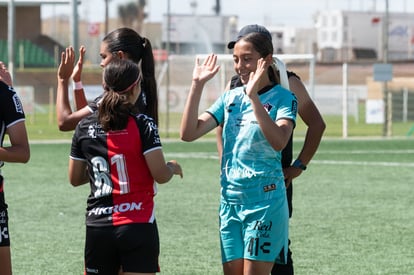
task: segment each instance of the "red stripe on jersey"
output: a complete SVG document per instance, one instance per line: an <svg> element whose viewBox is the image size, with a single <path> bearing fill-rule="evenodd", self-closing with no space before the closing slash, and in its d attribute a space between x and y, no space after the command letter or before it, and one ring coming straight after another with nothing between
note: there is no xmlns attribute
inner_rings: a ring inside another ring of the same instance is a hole
<svg viewBox="0 0 414 275"><path fill-rule="evenodd" d="M155 195L155 183L152 177L143 154L142 143L140 132L134 118L130 116L126 130L108 132L107 136L108 160L110 163L110 172L113 189L112 193L113 203L112 221L113 225L118 225L132 223L143 223L152 222L154 218L154 205L153 198Z"/></svg>

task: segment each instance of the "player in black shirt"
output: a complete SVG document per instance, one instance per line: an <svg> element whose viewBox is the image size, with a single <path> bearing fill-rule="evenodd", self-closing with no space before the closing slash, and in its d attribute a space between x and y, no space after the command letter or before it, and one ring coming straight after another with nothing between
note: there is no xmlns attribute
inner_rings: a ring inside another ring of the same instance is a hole
<svg viewBox="0 0 414 275"><path fill-rule="evenodd" d="M105 36L102 41L99 54L101 58L100 66L103 68L113 60L122 59L127 59L139 64L143 77L141 84L142 91L136 103L141 112L151 117L158 125L158 103L157 88L155 76L155 70L153 53L151 43L147 38L140 36L137 32L132 29L123 27L116 29ZM69 99L69 86L70 78L62 77L58 78L58 85L57 92L56 107L58 126L61 131L69 131L74 130L78 122L84 117L94 112L102 96L97 98L89 104L86 100L83 87L81 82L81 78L85 48L82 46L79 51L79 59L75 67L70 68L70 75L74 83L74 99L76 106L76 111L72 111ZM69 47L70 53L68 54L74 55L73 48Z"/></svg>
<svg viewBox="0 0 414 275"><path fill-rule="evenodd" d="M182 175L181 166L174 160L165 162L157 126L152 118L139 112L134 104L141 92L142 75L137 64L127 59L115 59L104 68L104 87L105 91L97 111L81 120L76 127L73 137L69 165L69 176L71 184L76 186L89 182L91 192L87 199L85 261L85 274L115 274L121 269L124 273L133 274L143 273L154 274L158 271L159 241L155 214L154 197L157 192L157 183L166 183L175 175ZM60 70L71 64L61 62Z"/></svg>
<svg viewBox="0 0 414 275"><path fill-rule="evenodd" d="M25 124L25 116L22 104L18 96L12 87L11 78L4 64L0 61L0 274L7 275L12 274L11 258L10 251L10 235L8 227L8 216L7 205L5 201L4 190L4 179L1 173L1 167L7 162L12 162L27 163L30 157L30 149ZM10 145L6 146L3 143L6 134L9 137Z"/></svg>

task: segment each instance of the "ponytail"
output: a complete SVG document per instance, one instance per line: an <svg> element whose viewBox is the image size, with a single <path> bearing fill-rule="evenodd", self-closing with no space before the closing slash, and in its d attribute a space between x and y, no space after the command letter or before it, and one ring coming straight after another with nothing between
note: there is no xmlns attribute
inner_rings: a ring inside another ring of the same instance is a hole
<svg viewBox="0 0 414 275"><path fill-rule="evenodd" d="M155 71L154 58L151 44L149 40L143 37L144 42L143 45L144 50L142 55L141 68L143 76L143 85L142 89L143 93L141 99L145 100L144 104L140 104L141 112L153 118L157 125L159 121L158 112L158 102L157 85L155 77Z"/></svg>

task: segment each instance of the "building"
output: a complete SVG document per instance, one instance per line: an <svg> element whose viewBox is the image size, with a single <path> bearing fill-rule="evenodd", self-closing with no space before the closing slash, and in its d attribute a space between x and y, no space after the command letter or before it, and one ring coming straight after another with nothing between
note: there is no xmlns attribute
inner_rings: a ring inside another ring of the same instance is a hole
<svg viewBox="0 0 414 275"><path fill-rule="evenodd" d="M381 60L383 56L385 41L384 31L385 13L366 11L343 11L339 10L329 11L320 11L316 16L316 25L315 25L317 36L318 60L325 62L340 62L364 59ZM414 47L414 14L408 13L389 13L388 19L389 23L388 32L388 60L392 61L412 59Z"/></svg>
<svg viewBox="0 0 414 275"><path fill-rule="evenodd" d="M267 28L272 36L272 40L274 47L274 54L313 54L315 50L316 40L316 34L315 29L311 28L299 28L288 26L268 26Z"/></svg>
<svg viewBox="0 0 414 275"><path fill-rule="evenodd" d="M43 34L41 28L41 19L40 2L28 1L20 1L15 3L15 18L14 57L17 67L21 68L28 67L52 67L56 66L56 52L62 51L62 46L57 42L48 36ZM8 30L9 26L8 17L8 1L0 1L0 60L6 63L9 63L8 50Z"/></svg>
<svg viewBox="0 0 414 275"><path fill-rule="evenodd" d="M192 54L197 53L201 54L214 52L217 53L227 53L227 43L236 36L238 31L237 26L237 16L206 15L172 14L168 15L164 15L162 25L162 47L166 49L168 44L171 53L178 54Z"/></svg>

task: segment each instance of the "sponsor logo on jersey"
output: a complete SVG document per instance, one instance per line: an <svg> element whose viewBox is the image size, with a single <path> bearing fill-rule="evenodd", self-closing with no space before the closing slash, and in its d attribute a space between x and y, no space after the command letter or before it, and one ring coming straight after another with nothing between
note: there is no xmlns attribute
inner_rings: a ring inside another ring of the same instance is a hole
<svg viewBox="0 0 414 275"><path fill-rule="evenodd" d="M250 167L231 167L229 164L230 161L228 160L223 168L228 179L229 178L253 178L261 174L263 174L263 172L257 171L253 171L255 170L248 168Z"/></svg>
<svg viewBox="0 0 414 275"><path fill-rule="evenodd" d="M86 272L90 273L99 274L99 270L98 269L86 267Z"/></svg>
<svg viewBox="0 0 414 275"><path fill-rule="evenodd" d="M272 191L277 189L277 185L275 184L269 184L271 185L267 185L263 187L264 192L267 192Z"/></svg>
<svg viewBox="0 0 414 275"><path fill-rule="evenodd" d="M24 114L23 110L23 106L17 94L14 94L13 97L13 101L15 106L16 112Z"/></svg>
<svg viewBox="0 0 414 275"><path fill-rule="evenodd" d="M292 113L296 115L297 113L297 101L296 100L292 100L292 109L291 107Z"/></svg>
<svg viewBox="0 0 414 275"><path fill-rule="evenodd" d="M88 216L97 215L95 216L104 215L110 215L114 213L122 213L130 211L140 211L142 208L142 202L137 203L135 202L129 203L131 202L126 202L128 203L123 203L112 206L106 207L98 207L94 208L88 212Z"/></svg>
<svg viewBox="0 0 414 275"><path fill-rule="evenodd" d="M101 127L102 126L96 123L94 123L90 125L88 127L88 136L92 137L90 138L95 138L99 135L105 134Z"/></svg>
<svg viewBox="0 0 414 275"><path fill-rule="evenodd" d="M236 105L235 103L231 103L224 109L228 110L226 111L229 112L229 113L233 111L230 109Z"/></svg>
<svg viewBox="0 0 414 275"><path fill-rule="evenodd" d="M263 105L263 106L268 113L270 112L273 107L274 106L269 103L267 103Z"/></svg>
<svg viewBox="0 0 414 275"><path fill-rule="evenodd" d="M8 232L8 228L6 227L1 227L0 225L0 243L4 240L9 238Z"/></svg>
<svg viewBox="0 0 414 275"><path fill-rule="evenodd" d="M3 225L7 225L7 216L6 211L1 211L0 214L0 243L2 243L2 240L8 239L9 237L8 231L8 227Z"/></svg>
<svg viewBox="0 0 414 275"><path fill-rule="evenodd" d="M147 123L150 133L154 133L151 135L154 136L153 144L160 144L161 142L159 135L158 128L156 124L153 120L146 116L148 120L148 123Z"/></svg>

